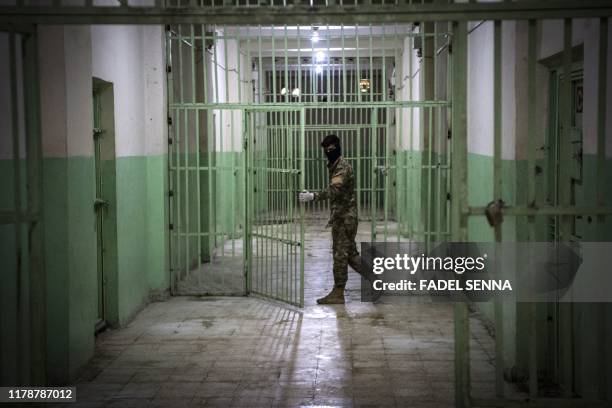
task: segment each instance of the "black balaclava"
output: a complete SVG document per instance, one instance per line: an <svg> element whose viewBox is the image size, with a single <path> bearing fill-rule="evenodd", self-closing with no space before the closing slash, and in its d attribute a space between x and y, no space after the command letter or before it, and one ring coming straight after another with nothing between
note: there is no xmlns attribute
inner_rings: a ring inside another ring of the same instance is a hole
<svg viewBox="0 0 612 408"><path fill-rule="evenodd" d="M330 145L335 145L336 147L335 149L329 152L325 152L328 160L328 165L332 165L342 154L341 150L340 141L339 137L333 134L326 136L321 143L321 145L324 149Z"/></svg>

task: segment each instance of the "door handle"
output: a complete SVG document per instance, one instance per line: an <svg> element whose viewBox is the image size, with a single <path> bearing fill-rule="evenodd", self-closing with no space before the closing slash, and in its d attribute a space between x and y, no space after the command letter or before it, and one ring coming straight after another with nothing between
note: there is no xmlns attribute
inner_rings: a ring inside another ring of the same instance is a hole
<svg viewBox="0 0 612 408"><path fill-rule="evenodd" d="M109 202L106 200L100 198L96 198L94 201L94 210L96 210L96 211L102 208L108 208L109 206Z"/></svg>

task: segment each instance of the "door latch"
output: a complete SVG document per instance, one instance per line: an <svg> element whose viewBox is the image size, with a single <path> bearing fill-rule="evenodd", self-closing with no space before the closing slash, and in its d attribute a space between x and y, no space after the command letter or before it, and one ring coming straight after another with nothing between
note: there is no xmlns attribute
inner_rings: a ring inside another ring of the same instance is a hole
<svg viewBox="0 0 612 408"><path fill-rule="evenodd" d="M107 209L109 206L109 202L106 200L100 198L96 198L94 201L94 210L97 211L102 208Z"/></svg>

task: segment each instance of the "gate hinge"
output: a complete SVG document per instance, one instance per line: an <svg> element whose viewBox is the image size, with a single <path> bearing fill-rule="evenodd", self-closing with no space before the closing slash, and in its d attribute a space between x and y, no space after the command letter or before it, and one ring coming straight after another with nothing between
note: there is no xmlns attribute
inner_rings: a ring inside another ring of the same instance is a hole
<svg viewBox="0 0 612 408"><path fill-rule="evenodd" d="M452 42L449 42L448 48L448 52L451 53L452 53Z"/></svg>
<svg viewBox="0 0 612 408"><path fill-rule="evenodd" d="M173 227L173 223L170 223L169 226L169 230L173 230L174 226Z"/></svg>
<svg viewBox="0 0 612 408"><path fill-rule="evenodd" d="M172 72L172 68L171 65L167 65L167 73L171 73Z"/></svg>
<svg viewBox="0 0 612 408"><path fill-rule="evenodd" d="M451 193L447 193L446 196L447 200L449 200L450 202L451 198Z"/></svg>
<svg viewBox="0 0 612 408"><path fill-rule="evenodd" d="M452 130L449 128L447 132L447 138L450 139L451 139L452 135Z"/></svg>
<svg viewBox="0 0 612 408"><path fill-rule="evenodd" d="M168 23L165 27L166 31L170 31L171 29L171 27Z"/></svg>
<svg viewBox="0 0 612 408"><path fill-rule="evenodd" d="M173 144L173 140L170 136L168 139L168 144L171 145Z"/></svg>
<svg viewBox="0 0 612 408"><path fill-rule="evenodd" d="M168 125L172 125L172 117L169 116L167 119L167 121Z"/></svg>
<svg viewBox="0 0 612 408"><path fill-rule="evenodd" d="M169 190L168 195L169 197L173 197L174 195L174 194L173 190Z"/></svg>

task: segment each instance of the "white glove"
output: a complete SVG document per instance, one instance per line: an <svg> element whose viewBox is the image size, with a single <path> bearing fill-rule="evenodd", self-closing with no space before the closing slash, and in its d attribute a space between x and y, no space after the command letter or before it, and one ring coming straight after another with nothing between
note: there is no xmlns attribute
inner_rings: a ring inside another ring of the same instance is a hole
<svg viewBox="0 0 612 408"><path fill-rule="evenodd" d="M302 191L301 193L300 191L298 198L300 202L306 202L313 201L314 199L314 193L307 191Z"/></svg>

